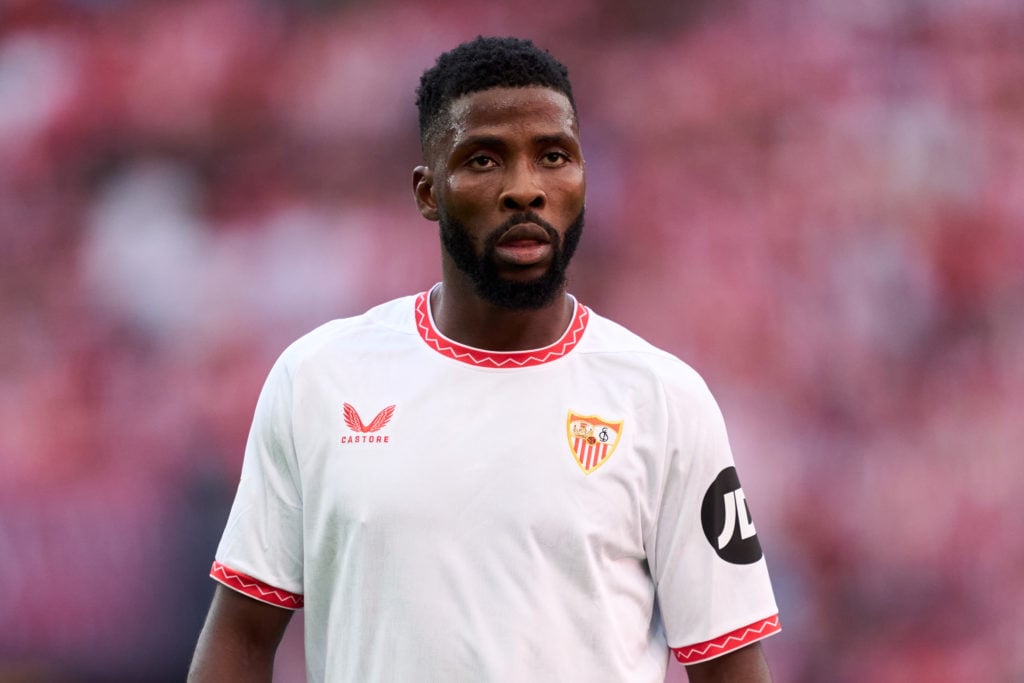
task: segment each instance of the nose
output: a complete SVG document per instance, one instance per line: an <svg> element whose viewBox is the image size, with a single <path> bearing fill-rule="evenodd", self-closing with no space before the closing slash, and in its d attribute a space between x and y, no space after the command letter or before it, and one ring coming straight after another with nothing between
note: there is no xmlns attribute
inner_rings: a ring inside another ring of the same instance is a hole
<svg viewBox="0 0 1024 683"><path fill-rule="evenodd" d="M546 203L546 195L539 182L537 171L532 164L520 163L509 167L504 188L500 197L502 207L520 212L527 209L539 209L544 207Z"/></svg>

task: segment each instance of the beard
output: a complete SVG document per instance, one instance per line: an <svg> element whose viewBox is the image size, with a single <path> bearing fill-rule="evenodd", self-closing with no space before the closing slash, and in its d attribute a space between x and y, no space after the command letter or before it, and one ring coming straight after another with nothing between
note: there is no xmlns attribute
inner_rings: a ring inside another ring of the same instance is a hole
<svg viewBox="0 0 1024 683"><path fill-rule="evenodd" d="M527 211L513 216L488 234L481 254L477 253L466 226L441 209L439 213L440 238L442 246L459 270L470 279L478 296L492 305L512 311L536 310L550 304L565 287L567 269L582 234L585 213L582 209L561 238L553 227L532 212ZM527 222L536 223L547 232L553 251L551 263L542 275L530 281L505 280L499 273L495 256L496 245L504 233L515 225Z"/></svg>

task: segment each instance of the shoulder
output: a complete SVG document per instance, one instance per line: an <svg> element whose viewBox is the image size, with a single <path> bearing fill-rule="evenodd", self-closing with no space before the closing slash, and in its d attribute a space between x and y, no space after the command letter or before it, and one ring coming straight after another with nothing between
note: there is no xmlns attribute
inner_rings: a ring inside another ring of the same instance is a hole
<svg viewBox="0 0 1024 683"><path fill-rule="evenodd" d="M584 339L580 346L580 353L599 358L605 363L642 376L647 376L673 394L709 397L709 392L706 382L696 369L676 355L652 344L644 338L623 326L588 309L590 317Z"/></svg>
<svg viewBox="0 0 1024 683"><path fill-rule="evenodd" d="M291 374L327 356L335 359L359 354L363 350L384 348L398 340L408 339L416 335L413 320L414 296L406 296L383 303L361 314L329 321L308 332L291 343L280 355L277 363Z"/></svg>

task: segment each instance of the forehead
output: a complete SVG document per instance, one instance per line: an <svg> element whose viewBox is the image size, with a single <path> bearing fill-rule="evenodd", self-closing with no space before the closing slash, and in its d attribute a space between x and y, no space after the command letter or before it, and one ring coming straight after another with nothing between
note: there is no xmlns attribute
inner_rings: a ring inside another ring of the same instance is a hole
<svg viewBox="0 0 1024 683"><path fill-rule="evenodd" d="M571 103L563 93L547 87L506 88L502 87L471 93L453 100L449 106L449 143L456 145L467 136L485 133L494 134L513 134L518 131L528 131L532 134L578 136L577 122Z"/></svg>

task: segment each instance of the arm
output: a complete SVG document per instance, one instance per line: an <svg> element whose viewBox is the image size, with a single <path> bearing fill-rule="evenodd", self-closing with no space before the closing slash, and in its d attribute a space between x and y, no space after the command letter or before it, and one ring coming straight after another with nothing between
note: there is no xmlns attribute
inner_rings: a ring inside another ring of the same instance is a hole
<svg viewBox="0 0 1024 683"><path fill-rule="evenodd" d="M293 611L261 602L218 584L205 624L201 632L187 680L193 683L243 681L271 681L275 653Z"/></svg>
<svg viewBox="0 0 1024 683"><path fill-rule="evenodd" d="M771 676L759 642L749 645L712 660L685 667L690 683L771 683Z"/></svg>

